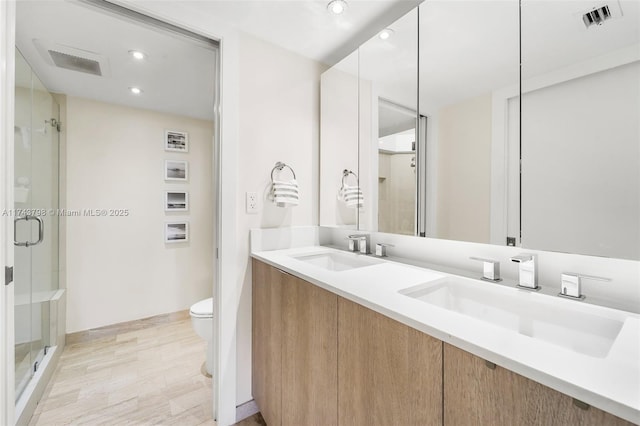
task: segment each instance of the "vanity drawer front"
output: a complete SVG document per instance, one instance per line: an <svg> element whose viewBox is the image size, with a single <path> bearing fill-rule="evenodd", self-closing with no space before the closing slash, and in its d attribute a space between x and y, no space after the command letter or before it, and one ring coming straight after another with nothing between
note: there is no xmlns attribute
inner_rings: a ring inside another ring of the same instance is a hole
<svg viewBox="0 0 640 426"><path fill-rule="evenodd" d="M573 398L501 367L485 363L483 359L448 344L444 344L444 426L479 425L502 425L506 426L517 425L564 426L569 425L592 426L629 426L633 424L594 407L581 408L576 405Z"/></svg>

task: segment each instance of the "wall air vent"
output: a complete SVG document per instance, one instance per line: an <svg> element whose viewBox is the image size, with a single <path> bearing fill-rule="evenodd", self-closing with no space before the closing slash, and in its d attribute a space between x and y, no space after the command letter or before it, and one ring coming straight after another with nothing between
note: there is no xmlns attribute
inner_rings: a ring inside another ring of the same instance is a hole
<svg viewBox="0 0 640 426"><path fill-rule="evenodd" d="M103 75L102 74L99 62L94 60L67 54L65 53L52 50L48 50L49 55L57 67L63 68L75 71L83 72L99 76Z"/></svg>
<svg viewBox="0 0 640 426"><path fill-rule="evenodd" d="M622 12L620 4L618 0L611 0L605 4L601 4L590 8L579 13L581 20L584 25L583 28L588 29L600 26L613 19L622 17Z"/></svg>
<svg viewBox="0 0 640 426"><path fill-rule="evenodd" d="M80 72L96 76L109 76L109 68L108 61L106 57L97 53L47 41L34 38L33 42L41 56L47 64L62 69Z"/></svg>

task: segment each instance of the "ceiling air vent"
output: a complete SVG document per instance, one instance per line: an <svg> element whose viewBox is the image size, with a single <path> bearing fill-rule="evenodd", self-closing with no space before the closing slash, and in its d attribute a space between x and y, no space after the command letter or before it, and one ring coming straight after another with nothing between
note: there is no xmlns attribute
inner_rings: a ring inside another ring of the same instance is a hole
<svg viewBox="0 0 640 426"><path fill-rule="evenodd" d="M603 25L606 22L614 18L618 18L622 17L622 12L620 4L618 0L612 0L605 4L598 5L580 13L580 16L585 29L587 29Z"/></svg>
<svg viewBox="0 0 640 426"><path fill-rule="evenodd" d="M593 25L601 25L607 20L611 18L611 13L609 7L606 5L586 13L583 16L583 21L586 27L588 28Z"/></svg>
<svg viewBox="0 0 640 426"><path fill-rule="evenodd" d="M106 57L97 53L47 41L34 38L33 42L43 59L50 65L63 69L86 73L97 76L108 76L109 72L109 65Z"/></svg>
<svg viewBox="0 0 640 426"><path fill-rule="evenodd" d="M52 50L48 50L48 52L55 65L59 67L75 71L83 72L99 76L103 75L102 74L99 62L94 60L67 54L65 53Z"/></svg>

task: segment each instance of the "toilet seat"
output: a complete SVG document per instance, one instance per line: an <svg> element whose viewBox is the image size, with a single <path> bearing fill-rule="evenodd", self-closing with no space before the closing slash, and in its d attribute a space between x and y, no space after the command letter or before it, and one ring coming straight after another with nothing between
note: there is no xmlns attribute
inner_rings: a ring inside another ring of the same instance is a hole
<svg viewBox="0 0 640 426"><path fill-rule="evenodd" d="M198 302L192 305L190 309L190 316L197 318L213 318L213 298L209 298Z"/></svg>

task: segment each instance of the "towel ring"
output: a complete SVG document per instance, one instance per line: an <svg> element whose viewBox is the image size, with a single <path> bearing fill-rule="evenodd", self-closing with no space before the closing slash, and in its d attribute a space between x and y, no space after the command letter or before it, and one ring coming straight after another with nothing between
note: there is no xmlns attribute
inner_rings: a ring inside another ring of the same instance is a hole
<svg viewBox="0 0 640 426"><path fill-rule="evenodd" d="M274 174L275 170L282 171L285 167L289 169L290 170L292 174L294 179L296 179L296 176L294 170L288 165L282 162L277 162L271 172L271 178L272 184L274 181Z"/></svg>
<svg viewBox="0 0 640 426"><path fill-rule="evenodd" d="M350 176L348 175L352 175L354 176L356 180L356 184L358 184L358 176L352 171L345 169L343 171L343 175L342 180L341 189L344 189L345 184L345 180Z"/></svg>

